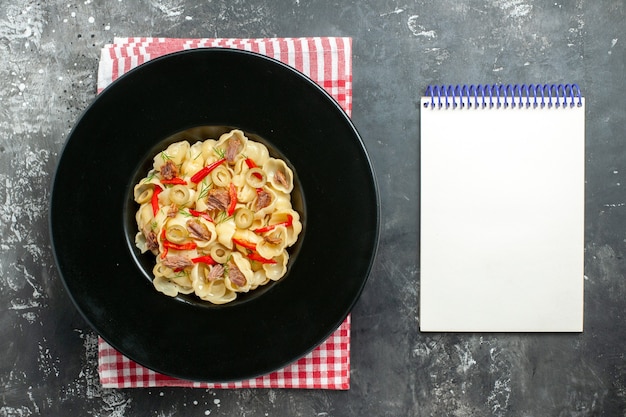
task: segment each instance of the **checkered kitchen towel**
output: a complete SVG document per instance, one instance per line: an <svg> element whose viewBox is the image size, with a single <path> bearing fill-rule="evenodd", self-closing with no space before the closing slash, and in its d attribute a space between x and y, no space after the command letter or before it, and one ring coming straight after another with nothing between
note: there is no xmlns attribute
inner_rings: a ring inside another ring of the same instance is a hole
<svg viewBox="0 0 626 417"><path fill-rule="evenodd" d="M99 66L97 88L99 92L127 71L151 59L180 50L207 47L220 47L241 49L260 53L284 62L310 77L328 92L350 116L352 108L352 79L351 38L314 37L307 38L223 39L118 38L102 49ZM183 380L160 374L144 367L125 357L103 340L99 338L99 374L102 387L109 388L152 387L173 386L207 388L287 388L348 390L350 382L350 315L338 329L324 342L310 353L285 368L257 378L243 381L223 383L208 383Z"/></svg>

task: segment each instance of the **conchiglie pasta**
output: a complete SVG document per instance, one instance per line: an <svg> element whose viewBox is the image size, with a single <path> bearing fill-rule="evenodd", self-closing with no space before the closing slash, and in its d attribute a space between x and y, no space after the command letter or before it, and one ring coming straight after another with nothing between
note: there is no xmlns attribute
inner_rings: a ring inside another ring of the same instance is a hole
<svg viewBox="0 0 626 417"><path fill-rule="evenodd" d="M238 189L238 194L237 192L238 199L242 204L248 205L257 198L257 193L256 189L251 187L244 182Z"/></svg>
<svg viewBox="0 0 626 417"><path fill-rule="evenodd" d="M189 177L201 169L204 165L204 159L202 155L202 142L195 142L190 148L187 156L183 162L181 166L181 170L185 177Z"/></svg>
<svg viewBox="0 0 626 417"><path fill-rule="evenodd" d="M143 253L147 252L149 249L147 242L147 240L145 234L141 232L137 232L134 239L135 243L135 246Z"/></svg>
<svg viewBox="0 0 626 417"><path fill-rule="evenodd" d="M193 292L193 287L188 275L183 272L177 272L165 266L161 263L157 263L154 268L153 271L155 278L153 282L154 287L159 291L173 297L179 294L189 294Z"/></svg>
<svg viewBox="0 0 626 417"><path fill-rule="evenodd" d="M147 204L143 204L136 213L136 221L138 225L139 230L142 231L146 225L151 224L154 220L152 208Z"/></svg>
<svg viewBox="0 0 626 417"><path fill-rule="evenodd" d="M267 225L278 224L286 224L284 230L285 234L284 237L285 243L287 247L292 246L296 241L302 230L302 225L300 221L300 217L297 211L290 209L282 209L280 210L276 210L270 217Z"/></svg>
<svg viewBox="0 0 626 417"><path fill-rule="evenodd" d="M237 292L249 292L252 283L253 273L249 260L243 257L241 253L237 252L233 252L232 257L228 264L225 281L226 287L231 290ZM238 270L238 279L235 279L235 274Z"/></svg>
<svg viewBox="0 0 626 417"><path fill-rule="evenodd" d="M289 260L289 254L284 250L281 254L274 258L277 263L269 264L264 264L263 269L268 279L275 281L279 280L285 274L288 260Z"/></svg>
<svg viewBox="0 0 626 417"><path fill-rule="evenodd" d="M254 271L252 279L251 286L250 290L253 290L261 286L266 285L269 281L263 269L260 270Z"/></svg>
<svg viewBox="0 0 626 417"><path fill-rule="evenodd" d="M228 288L224 279L219 279L212 282L209 285L208 291L202 299L218 305L228 303L236 299L238 293Z"/></svg>
<svg viewBox="0 0 626 417"><path fill-rule="evenodd" d="M235 129L227 133L221 135L216 146L225 157L228 163L232 165L242 158L246 151L248 139L242 131L237 129Z"/></svg>
<svg viewBox="0 0 626 417"><path fill-rule="evenodd" d="M290 195L279 191L275 191L275 194L276 198L274 208L275 208L274 212L278 211L291 210L292 206L291 202Z"/></svg>
<svg viewBox="0 0 626 417"><path fill-rule="evenodd" d="M202 154L202 158L206 161L213 160L217 159L217 155L216 150L217 141L212 139L208 139L208 140L203 141L200 147Z"/></svg>
<svg viewBox="0 0 626 417"><path fill-rule="evenodd" d="M257 196L248 206L255 211L255 218L262 218L270 214L275 210L277 198L277 193L273 190L267 187L266 187L261 190L268 195L268 200L267 205L259 204L262 199L261 192L257 192Z"/></svg>
<svg viewBox="0 0 626 417"><path fill-rule="evenodd" d="M248 165L246 163L246 159L248 158L241 158L236 160L234 164L232 165L232 169L234 176L239 176L249 169ZM236 186L240 186L240 182L236 182ZM238 180L233 180L234 182Z"/></svg>
<svg viewBox="0 0 626 417"><path fill-rule="evenodd" d="M134 199L136 203L141 204L147 203L151 201L151 198L153 194L154 188L154 183L146 182L138 184L134 187Z"/></svg>
<svg viewBox="0 0 626 417"><path fill-rule="evenodd" d="M183 161L187 154L190 147L189 142L185 141L180 141L182 142L177 142L170 145L163 151L155 156L153 160L154 161L153 166L156 171L159 171L163 165L170 161L178 166L182 165Z"/></svg>
<svg viewBox="0 0 626 417"><path fill-rule="evenodd" d="M206 264L198 263L193 266L193 267L190 273L190 277L195 294L200 298L204 298L208 295L210 290L208 276L209 268Z"/></svg>
<svg viewBox="0 0 626 417"><path fill-rule="evenodd" d="M254 244L256 244L258 249L258 243L262 240L261 236L248 229L243 229L235 228L235 232L231 238L235 243L240 242L248 242Z"/></svg>
<svg viewBox="0 0 626 417"><path fill-rule="evenodd" d="M214 304L224 304L233 300L236 298L236 293L233 291L227 288L223 277L218 277L214 279L211 279L211 272L216 266L210 267L200 264L196 264L191 271L191 279L194 292L197 296L203 300L211 302Z"/></svg>
<svg viewBox="0 0 626 417"><path fill-rule="evenodd" d="M153 281L153 284L156 290L165 294L171 297L176 297L181 291L181 287L164 277L160 276L156 276Z"/></svg>
<svg viewBox="0 0 626 417"><path fill-rule="evenodd" d="M268 182L277 190L287 194L293 190L293 173L283 160L273 158L269 158L263 166L263 170L267 173Z"/></svg>
<svg viewBox="0 0 626 417"><path fill-rule="evenodd" d="M292 208L293 172L283 160L271 157L266 146L247 137L243 131L235 129L220 136L218 140L208 139L190 144L187 140L173 143L154 156L152 166L144 178L135 185L132 197L138 206L135 218L138 230L135 236L135 244L142 253L150 251L154 254L156 262L152 271L154 289L168 296L175 297L181 294L193 294L201 300L216 304L231 303L238 295L280 279L286 274L290 248L296 242L302 230L299 213Z"/></svg>
<svg viewBox="0 0 626 417"><path fill-rule="evenodd" d="M263 258L271 259L280 255L287 246L287 228L284 226L278 226L273 229L264 233L264 235L257 245L257 251Z"/></svg>
<svg viewBox="0 0 626 417"><path fill-rule="evenodd" d="M217 241L225 247L229 249L233 249L233 243L232 239L236 231L236 227L235 223L233 219L229 219L216 225L216 232L218 236Z"/></svg>
<svg viewBox="0 0 626 417"><path fill-rule="evenodd" d="M269 159L269 153L267 147L261 143L252 141L248 141L246 149L246 156L251 159L254 160L257 166L263 166L265 162Z"/></svg>

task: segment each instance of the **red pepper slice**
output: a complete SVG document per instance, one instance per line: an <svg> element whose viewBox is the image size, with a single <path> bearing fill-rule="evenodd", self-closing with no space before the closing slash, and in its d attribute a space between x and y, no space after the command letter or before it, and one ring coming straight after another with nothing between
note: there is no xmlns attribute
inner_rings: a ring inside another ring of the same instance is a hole
<svg viewBox="0 0 626 417"><path fill-rule="evenodd" d="M247 253L247 257L252 260L255 261L266 264L276 264L277 262L273 259L268 259L263 257L257 253L256 252L252 252L248 254Z"/></svg>
<svg viewBox="0 0 626 417"><path fill-rule="evenodd" d="M259 228L253 230L253 232L258 233L264 233L272 230L279 226L281 226L290 227L293 223L293 216L291 215L287 215L287 220L285 221Z"/></svg>
<svg viewBox="0 0 626 417"><path fill-rule="evenodd" d="M255 251L256 249L256 244L245 240L233 238L232 241L236 244L245 248Z"/></svg>
<svg viewBox="0 0 626 417"><path fill-rule="evenodd" d="M256 163L250 158L246 158L245 161L247 165L249 168L253 168L257 167Z"/></svg>
<svg viewBox="0 0 626 417"><path fill-rule="evenodd" d="M218 263L209 255L205 255L199 257L193 258L190 260L194 263L204 263L210 265L214 265Z"/></svg>
<svg viewBox="0 0 626 417"><path fill-rule="evenodd" d="M229 192L230 202L227 211L228 216L230 216L234 213L237 202L237 191L235 186L231 181L229 188Z"/></svg>
<svg viewBox="0 0 626 417"><path fill-rule="evenodd" d="M151 199L151 203L153 212L153 216L157 216L156 215L159 209L158 199L158 195L164 190L160 187L161 186L155 185Z"/></svg>
<svg viewBox="0 0 626 417"><path fill-rule="evenodd" d="M197 217L201 217L207 220L208 221L213 223L214 221L210 216L208 213L197 211L198 210L189 209L189 212L192 216Z"/></svg>
<svg viewBox="0 0 626 417"><path fill-rule="evenodd" d="M187 185L187 182L181 178L179 177L175 177L171 179L162 179L159 181L163 184L174 185Z"/></svg>
<svg viewBox="0 0 626 417"><path fill-rule="evenodd" d="M162 260L167 254L169 249L182 250L192 250L197 248L197 244L195 242L191 242L180 244L175 243L171 242L166 239L166 231L163 227L161 234L161 239L163 248L163 252L161 255Z"/></svg>
<svg viewBox="0 0 626 417"><path fill-rule="evenodd" d="M258 167L258 166L252 159L248 158L246 158L245 161L247 165L250 169ZM261 179L262 179L262 175L258 172L253 174L256 178Z"/></svg>
<svg viewBox="0 0 626 417"><path fill-rule="evenodd" d="M163 259L167 256L168 252L168 249L165 245L163 248L163 251L161 255L161 259ZM167 241L166 240L165 236L166 232L165 228L162 228L161 235L161 241L163 242Z"/></svg>
<svg viewBox="0 0 626 417"><path fill-rule="evenodd" d="M196 248L197 246L198 245L194 242L190 242L182 244L178 244L165 240L161 243L163 243L164 248L168 248L178 250L192 250Z"/></svg>
<svg viewBox="0 0 626 417"><path fill-rule="evenodd" d="M195 183L199 183L203 179L212 171L218 166L225 162L227 158L222 158L204 167L197 172L191 177L191 181Z"/></svg>

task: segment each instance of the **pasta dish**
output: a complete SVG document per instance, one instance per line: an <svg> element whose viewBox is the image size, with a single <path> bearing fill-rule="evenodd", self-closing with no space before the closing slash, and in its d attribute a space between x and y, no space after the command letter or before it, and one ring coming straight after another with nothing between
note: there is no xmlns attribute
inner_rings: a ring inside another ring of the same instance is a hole
<svg viewBox="0 0 626 417"><path fill-rule="evenodd" d="M302 228L298 212L291 205L291 194L294 184L293 172L282 159L273 158L264 144L248 139L243 131L234 129L216 139L209 139L191 144L186 140L173 143L154 157L152 169L134 186L134 200L140 206L135 215L138 228L134 243L144 253L149 251L156 256L153 284L156 290L172 297L182 294L194 294L201 299L216 304L223 304L236 300L238 293L248 292L284 276L289 258L288 250L297 240Z"/></svg>

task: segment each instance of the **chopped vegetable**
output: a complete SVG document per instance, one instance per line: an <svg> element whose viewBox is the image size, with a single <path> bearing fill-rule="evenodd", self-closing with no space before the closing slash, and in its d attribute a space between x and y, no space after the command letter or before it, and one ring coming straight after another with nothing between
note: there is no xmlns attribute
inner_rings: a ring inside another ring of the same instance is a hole
<svg viewBox="0 0 626 417"><path fill-rule="evenodd" d="M218 263L209 255L203 255L205 256L201 256L194 258L193 258L190 260L194 263L204 263L210 265L215 265Z"/></svg>
<svg viewBox="0 0 626 417"><path fill-rule="evenodd" d="M187 185L187 181L179 177L175 177L171 179L161 179L161 181L159 181L163 184L174 185Z"/></svg>
<svg viewBox="0 0 626 417"><path fill-rule="evenodd" d="M189 209L189 213L193 216L195 217L199 217L203 218L208 221L213 223L214 221L210 216L209 214L205 212L201 212L193 209Z"/></svg>
<svg viewBox="0 0 626 417"><path fill-rule="evenodd" d="M256 245L255 243L240 239L234 238L232 240L235 244L250 250L255 251L256 251Z"/></svg>
<svg viewBox="0 0 626 417"><path fill-rule="evenodd" d="M276 264L277 262L273 259L268 259L263 257L257 253L256 252L252 252L247 254L247 257L252 260L255 261L266 264Z"/></svg>
<svg viewBox="0 0 626 417"><path fill-rule="evenodd" d="M151 203L153 212L153 216L156 216L158 212L159 208L158 200L158 196L163 190L160 186L156 185L155 185L151 199Z"/></svg>
<svg viewBox="0 0 626 417"><path fill-rule="evenodd" d="M254 213L249 209L244 207L240 207L242 208L237 209L234 215L234 218L236 226L241 229L248 229L252 224L254 220Z"/></svg>
<svg viewBox="0 0 626 417"><path fill-rule="evenodd" d="M191 177L191 181L195 183L199 183L203 179L212 171L217 167L226 161L226 158L222 158L204 167L197 172Z"/></svg>
<svg viewBox="0 0 626 417"><path fill-rule="evenodd" d="M256 233L264 233L272 230L279 226L283 226L288 227L292 226L293 222L293 216L291 215L287 215L287 219L286 221L277 223L252 230Z"/></svg>
<svg viewBox="0 0 626 417"><path fill-rule="evenodd" d="M181 244L171 242L167 240L162 241L164 247L167 248L178 250L192 250L196 248L197 246L198 245L194 242L190 242Z"/></svg>
<svg viewBox="0 0 626 417"><path fill-rule="evenodd" d="M163 248L163 252L161 256L162 260L167 254L169 249L182 250L194 250L198 245L194 242L183 243L181 244L168 241L166 237L166 230L164 227L161 232L161 241Z"/></svg>
<svg viewBox="0 0 626 417"><path fill-rule="evenodd" d="M251 158L246 158L245 161L247 165L250 169L255 168L259 167L258 166ZM262 178L262 175L259 173L254 173L253 175L260 179Z"/></svg>

